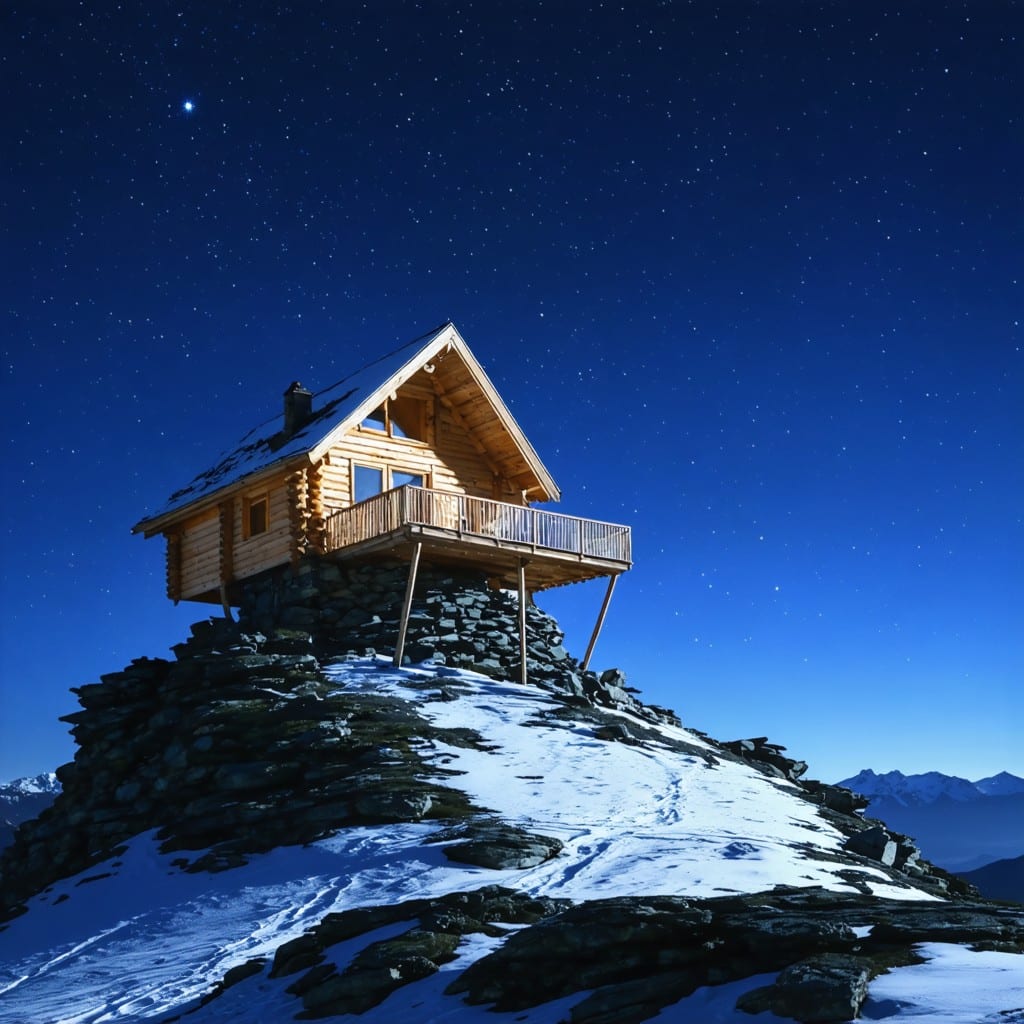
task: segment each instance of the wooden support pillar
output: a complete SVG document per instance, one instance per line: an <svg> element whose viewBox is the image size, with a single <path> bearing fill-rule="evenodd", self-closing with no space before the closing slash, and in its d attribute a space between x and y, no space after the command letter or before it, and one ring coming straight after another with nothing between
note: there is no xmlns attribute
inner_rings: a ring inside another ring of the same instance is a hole
<svg viewBox="0 0 1024 1024"><path fill-rule="evenodd" d="M518 617L520 656L520 681L524 686L527 682L527 643L526 620L526 604L527 596L526 592L525 575L526 559L520 559L518 570Z"/></svg>
<svg viewBox="0 0 1024 1024"><path fill-rule="evenodd" d="M582 664L582 671L587 670L597 641L604 622L617 580L619 575L611 575L609 579L608 587L589 643Z"/></svg>
<svg viewBox="0 0 1024 1024"><path fill-rule="evenodd" d="M233 498L229 498L220 504L219 511L220 544L219 559L220 596L225 619L233 620L230 605L228 590L229 584L234 580L234 502Z"/></svg>
<svg viewBox="0 0 1024 1024"><path fill-rule="evenodd" d="M422 547L422 542L417 542L414 547L410 565L410 569L399 628L399 632L394 655L393 663L396 668L401 667L413 597L419 560Z"/></svg>

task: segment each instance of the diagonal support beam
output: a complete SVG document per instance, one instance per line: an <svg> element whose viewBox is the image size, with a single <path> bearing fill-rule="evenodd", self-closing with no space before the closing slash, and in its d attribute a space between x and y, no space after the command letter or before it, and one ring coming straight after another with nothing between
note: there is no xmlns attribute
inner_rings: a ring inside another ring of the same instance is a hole
<svg viewBox="0 0 1024 1024"><path fill-rule="evenodd" d="M420 556L422 548L422 542L417 542L414 547L410 565L410 569L399 628L399 632L394 655L393 664L397 669L401 667L413 597Z"/></svg>
<svg viewBox="0 0 1024 1024"><path fill-rule="evenodd" d="M609 577L609 582L601 608L582 663L582 670L587 671L597 641L604 623L605 619L616 584L618 578L617 574Z"/></svg>

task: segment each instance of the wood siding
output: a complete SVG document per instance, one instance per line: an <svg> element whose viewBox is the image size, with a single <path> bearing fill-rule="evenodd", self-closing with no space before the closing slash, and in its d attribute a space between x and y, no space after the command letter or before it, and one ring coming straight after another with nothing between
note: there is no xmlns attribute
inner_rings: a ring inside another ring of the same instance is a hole
<svg viewBox="0 0 1024 1024"><path fill-rule="evenodd" d="M282 476L265 488L254 489L250 495L268 494L268 531L251 537L244 537L242 514L245 501L235 502L235 517L234 534L235 538L234 571L236 579L252 576L267 569L288 563L291 554L290 527L291 518L284 479Z"/></svg>
<svg viewBox="0 0 1024 1024"><path fill-rule="evenodd" d="M220 590L223 571L232 579L243 578L286 563L291 556L290 514L284 477L265 487L241 492L238 500L227 501L187 520L180 529L180 540L173 540L174 534L168 533L168 596L184 599L210 598ZM249 538L244 535L244 518L247 507L244 496L253 496L268 495L269 530ZM222 527L228 524L221 518L226 514L230 519L230 534ZM172 593L175 577L181 583Z"/></svg>
<svg viewBox="0 0 1024 1024"><path fill-rule="evenodd" d="M187 521L181 531L180 558L181 596L186 599L199 596L212 589L219 588L220 552L220 525L218 511L215 507Z"/></svg>
<svg viewBox="0 0 1024 1024"><path fill-rule="evenodd" d="M221 585L296 561L308 550L324 552L338 545L327 537L330 517L354 504L352 472L354 464L421 475L425 486L437 491L524 506L522 488L532 480L516 461L519 457L459 360L438 356L434 373L421 370L399 387L390 400L403 402L403 420L421 434L419 439L390 436L384 431L354 426L314 465L295 460L278 474L253 487L238 486L222 498L219 505L168 525L168 594L176 599L219 600ZM248 537L250 502L264 495L268 498L268 530ZM409 402L421 402L422 417L409 416ZM394 486L385 472L384 489Z"/></svg>
<svg viewBox="0 0 1024 1024"><path fill-rule="evenodd" d="M522 498L507 481L496 480L492 465L476 446L450 409L446 408L430 390L418 389L417 396L424 400L429 411L428 442L389 437L382 432L355 427L329 451L322 464L321 500L326 517L353 504L352 483L352 464L393 468L423 475L426 487L484 498L500 498L518 503ZM400 393L408 394L408 387Z"/></svg>

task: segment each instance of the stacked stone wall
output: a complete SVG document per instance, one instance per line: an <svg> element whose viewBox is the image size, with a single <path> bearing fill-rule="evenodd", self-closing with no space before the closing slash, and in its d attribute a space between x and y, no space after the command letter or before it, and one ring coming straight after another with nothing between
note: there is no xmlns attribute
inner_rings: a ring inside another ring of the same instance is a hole
<svg viewBox="0 0 1024 1024"><path fill-rule="evenodd" d="M368 649L391 656L395 649L409 569L405 563L339 563L311 557L293 569L249 581L242 591L239 615L240 625L247 629L267 629L278 625L309 630L321 644L362 654ZM418 571L403 660L405 664L430 662L479 672L497 680L521 679L517 594L491 588L483 574L427 566ZM671 711L636 701L621 669L585 673L564 646L564 635L556 620L530 601L527 608L527 681L534 685L599 705L627 710L647 720L680 723Z"/></svg>

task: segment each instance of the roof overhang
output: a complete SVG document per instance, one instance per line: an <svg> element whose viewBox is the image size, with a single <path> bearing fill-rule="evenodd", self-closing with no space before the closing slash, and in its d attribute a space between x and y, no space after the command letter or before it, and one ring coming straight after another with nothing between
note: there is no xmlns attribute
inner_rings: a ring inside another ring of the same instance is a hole
<svg viewBox="0 0 1024 1024"><path fill-rule="evenodd" d="M243 462L238 457L244 446L227 455L220 465L207 473L214 475L219 469L225 478L221 483L205 483L196 487L196 496L191 500L182 500L192 485L171 499L171 506L136 523L131 532L150 537L187 518L215 506L240 489L251 487L292 467L299 468L318 462L350 430L361 422L416 374L440 360L457 359L464 369L510 452L514 452L517 476L526 483L522 493L531 501L559 501L559 488L483 369L454 325L449 323L441 328L414 354L373 387L363 389L354 402L349 398L361 389L354 387L329 403L339 409L325 431L313 434L296 449L294 444L277 455L269 454L251 470L235 468L232 461ZM371 375L376 362L352 377L359 378ZM349 378L335 386L343 390L353 379ZM250 442L248 448L258 447L262 442ZM299 431L297 440L308 431ZM318 418L314 415L310 430Z"/></svg>

